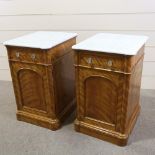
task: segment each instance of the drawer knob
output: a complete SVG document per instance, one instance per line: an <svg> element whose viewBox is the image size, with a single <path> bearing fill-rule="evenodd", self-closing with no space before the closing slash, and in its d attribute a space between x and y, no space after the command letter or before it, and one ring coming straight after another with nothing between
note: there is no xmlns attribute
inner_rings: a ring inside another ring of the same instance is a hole
<svg viewBox="0 0 155 155"><path fill-rule="evenodd" d="M31 57L32 60L34 61L36 57L36 55L34 54L32 54Z"/></svg>
<svg viewBox="0 0 155 155"><path fill-rule="evenodd" d="M108 63L108 65L110 68L113 64L112 60L108 60L107 65Z"/></svg>
<svg viewBox="0 0 155 155"><path fill-rule="evenodd" d="M16 57L19 58L20 57L20 53L18 52L16 52Z"/></svg>
<svg viewBox="0 0 155 155"><path fill-rule="evenodd" d="M92 58L91 57L87 59L87 63L90 64L92 63Z"/></svg>

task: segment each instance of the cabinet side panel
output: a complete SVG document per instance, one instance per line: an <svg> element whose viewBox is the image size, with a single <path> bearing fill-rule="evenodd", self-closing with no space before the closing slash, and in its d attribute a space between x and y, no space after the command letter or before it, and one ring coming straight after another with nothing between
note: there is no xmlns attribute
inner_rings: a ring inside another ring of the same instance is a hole
<svg viewBox="0 0 155 155"><path fill-rule="evenodd" d="M75 76L73 62L73 52L71 51L66 54L53 64L53 70L54 74L53 72L56 94L56 102L57 100L56 109L57 113L61 113L65 108L68 105L74 100L75 94Z"/></svg>
<svg viewBox="0 0 155 155"><path fill-rule="evenodd" d="M128 99L127 103L128 102L127 110L126 125L127 130L128 128L132 122L133 118L134 120L134 115L139 107L140 95L141 79L142 74L143 60L143 56L138 63L136 65L133 71L133 72L129 78L129 90Z"/></svg>

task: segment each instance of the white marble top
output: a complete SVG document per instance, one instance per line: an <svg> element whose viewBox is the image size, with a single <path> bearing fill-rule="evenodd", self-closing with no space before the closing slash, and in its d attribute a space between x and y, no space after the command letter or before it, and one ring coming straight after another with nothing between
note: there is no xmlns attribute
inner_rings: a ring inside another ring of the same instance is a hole
<svg viewBox="0 0 155 155"><path fill-rule="evenodd" d="M111 53L127 55L136 55L138 51L145 43L148 39L148 37L146 36L127 35L121 34L102 33L101 33L100 33L78 44L73 46L72 48L78 50L84 50L93 51L102 52Z"/></svg>
<svg viewBox="0 0 155 155"><path fill-rule="evenodd" d="M6 45L16 46L23 47L29 47L34 48L47 49L51 48L59 44L63 43L63 42L73 38L77 36L77 34L75 33L58 32L45 31L41 31L37 32L26 35L10 40L4 42L3 44Z"/></svg>

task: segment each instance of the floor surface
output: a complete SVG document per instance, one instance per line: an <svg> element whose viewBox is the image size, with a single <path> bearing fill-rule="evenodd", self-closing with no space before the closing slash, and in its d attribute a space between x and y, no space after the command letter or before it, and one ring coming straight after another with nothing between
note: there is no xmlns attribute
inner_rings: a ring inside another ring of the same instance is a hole
<svg viewBox="0 0 155 155"><path fill-rule="evenodd" d="M0 155L155 155L155 90L141 90L141 111L140 116L133 131L128 143L127 147L120 147L98 139L82 134L75 132L74 129L73 122L75 118L73 114L65 123L63 127L59 130L53 131L40 127L26 123L22 122L16 120L16 106L12 86L11 82L4 82L0 81Z"/></svg>

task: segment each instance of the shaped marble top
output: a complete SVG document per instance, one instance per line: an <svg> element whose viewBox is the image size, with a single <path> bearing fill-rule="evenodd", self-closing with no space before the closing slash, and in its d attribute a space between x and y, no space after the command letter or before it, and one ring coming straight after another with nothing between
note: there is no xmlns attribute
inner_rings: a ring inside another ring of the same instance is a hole
<svg viewBox="0 0 155 155"><path fill-rule="evenodd" d="M10 40L4 42L3 44L6 45L14 46L25 47L37 48L44 49L48 49L53 47L64 42L77 36L77 34L75 33L60 32L44 31L40 31L26 35Z"/></svg>
<svg viewBox="0 0 155 155"><path fill-rule="evenodd" d="M128 35L120 34L102 33L100 33L80 43L73 46L72 48L76 50L83 50L100 52L113 53L117 54L130 55L136 55L138 51L145 43L148 39L148 37L146 36Z"/></svg>

